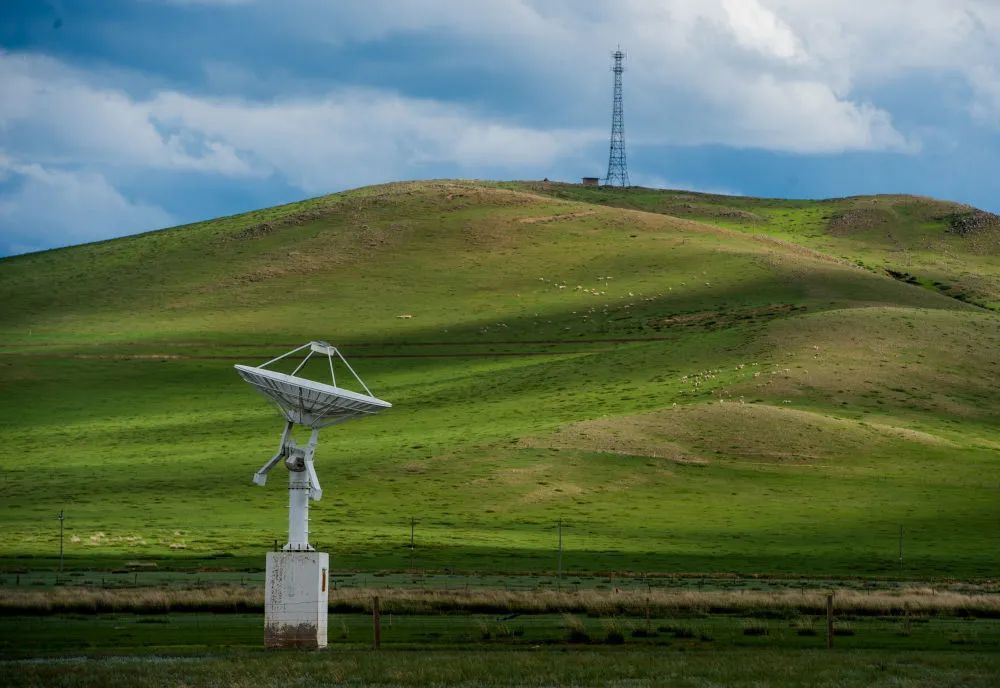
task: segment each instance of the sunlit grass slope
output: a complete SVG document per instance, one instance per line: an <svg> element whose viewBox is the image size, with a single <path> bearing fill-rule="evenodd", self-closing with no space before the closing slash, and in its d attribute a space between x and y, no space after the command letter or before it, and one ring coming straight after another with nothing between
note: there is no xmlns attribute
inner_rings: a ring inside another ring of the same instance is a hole
<svg viewBox="0 0 1000 688"><path fill-rule="evenodd" d="M1 556L9 565L34 566L57 550L56 510L67 509L67 556L81 566L150 558L175 566L225 556L217 565L260 565L261 551L285 534L283 475L262 490L248 480L277 444L281 421L231 370L235 362L257 363L311 338L336 342L377 394L396 404L384 415L324 431L317 458L326 496L313 509L312 534L342 568L554 570L557 519L566 523L564 564L570 570L745 572L821 575L893 575L898 572L898 527L906 528L905 576L990 576L1000 564L998 318L995 312L865 267L885 246L855 236L856 254L800 232L816 209L799 202L766 201L770 220L753 231L720 217L689 218L610 205L609 197L576 199L577 187L546 188L469 182L421 182L373 187L185 227L0 261L0 375ZM969 269L989 293L996 251L986 245ZM942 262L949 284L974 284ZM408 550L410 516L417 519L417 550Z"/></svg>
<svg viewBox="0 0 1000 688"><path fill-rule="evenodd" d="M881 273L995 310L1000 309L1000 217L965 205L923 197L903 195L866 196L815 201L754 198L634 187L623 191L552 183L514 183L507 186L532 191L558 198L636 209L699 220L755 235L765 235L816 249Z"/></svg>

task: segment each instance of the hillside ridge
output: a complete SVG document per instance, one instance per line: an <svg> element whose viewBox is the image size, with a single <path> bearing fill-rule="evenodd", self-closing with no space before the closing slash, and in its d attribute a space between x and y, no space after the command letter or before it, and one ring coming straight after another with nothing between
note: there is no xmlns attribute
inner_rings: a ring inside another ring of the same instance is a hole
<svg viewBox="0 0 1000 688"><path fill-rule="evenodd" d="M589 189L578 184L555 182L499 182L457 179L437 179L433 180L408 180L370 185L339 192L334 192L268 207L249 210L202 220L89 242L75 244L8 256L0 256L0 263L86 246L100 245L121 240L131 240L159 234L193 229L213 224L248 223L239 232L245 232L241 239L269 233L258 229L269 224L284 226L318 218L333 210L339 201L353 198L355 194L374 194L374 198L387 198L440 184L442 189L454 188L465 189L506 188L502 185L523 186L523 193L541 198L550 197L545 192L536 190L544 186L553 189L571 188ZM702 199L759 202L828 203L847 201L893 200L914 200L934 203L951 208L956 212L969 212L1000 219L997 215L968 204L912 194L873 194L815 199L789 199L723 194L690 190L646 187L630 187L635 190L660 192ZM266 214L275 214L274 220L260 219ZM287 214L281 214L286 210L292 211Z"/></svg>

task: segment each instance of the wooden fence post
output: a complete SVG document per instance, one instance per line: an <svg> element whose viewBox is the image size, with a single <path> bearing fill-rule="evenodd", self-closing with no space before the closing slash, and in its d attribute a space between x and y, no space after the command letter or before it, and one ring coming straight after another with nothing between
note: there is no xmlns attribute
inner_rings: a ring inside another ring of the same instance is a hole
<svg viewBox="0 0 1000 688"><path fill-rule="evenodd" d="M381 641L381 624L380 603L378 595L372 598L372 606L373 624L374 632L373 649L377 650L380 649Z"/></svg>
<svg viewBox="0 0 1000 688"><path fill-rule="evenodd" d="M826 599L827 621L827 649L832 649L833 643L834 628L833 617L833 592L827 594Z"/></svg>

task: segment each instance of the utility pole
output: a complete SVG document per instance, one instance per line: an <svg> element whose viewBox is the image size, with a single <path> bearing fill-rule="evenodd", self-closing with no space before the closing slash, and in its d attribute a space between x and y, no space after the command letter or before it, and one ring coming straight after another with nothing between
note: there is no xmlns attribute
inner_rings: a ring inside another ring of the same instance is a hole
<svg viewBox="0 0 1000 688"><path fill-rule="evenodd" d="M900 576L903 572L904 552L903 548L904 546L904 527L900 524L899 531L899 560Z"/></svg>
<svg viewBox="0 0 1000 688"><path fill-rule="evenodd" d="M613 112L610 144L608 170L603 185L626 187L630 186L627 168L624 140L622 89L623 60L626 54L619 47L612 55L614 62L612 69L614 76Z"/></svg>
<svg viewBox="0 0 1000 688"><path fill-rule="evenodd" d="M562 522L561 518L558 522L558 548L557 571L557 588L561 589L562 567L563 544L562 531Z"/></svg>
<svg viewBox="0 0 1000 688"><path fill-rule="evenodd" d="M60 527L60 542L59 565L59 575L62 576L64 565L64 521L65 517L63 508L61 509L57 516Z"/></svg>
<svg viewBox="0 0 1000 688"><path fill-rule="evenodd" d="M414 533L415 529L415 519L411 515L410 522L410 541L409 550L410 548L409 559L410 559L409 566L410 570L413 571L413 564L415 545Z"/></svg>

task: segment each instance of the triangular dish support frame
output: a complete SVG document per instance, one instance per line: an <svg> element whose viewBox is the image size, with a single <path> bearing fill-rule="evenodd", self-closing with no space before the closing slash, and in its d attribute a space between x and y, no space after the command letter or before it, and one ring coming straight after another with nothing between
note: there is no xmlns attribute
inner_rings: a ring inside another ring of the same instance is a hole
<svg viewBox="0 0 1000 688"><path fill-rule="evenodd" d="M347 361L336 347L323 341L313 341L291 350L256 367L263 369L278 361L282 360L307 348L311 349L290 375L295 376L298 371L302 369L313 355L319 353L327 354L328 362L333 386L337 388L336 376L334 365L334 355L338 358L370 397L375 396L364 382Z"/></svg>

